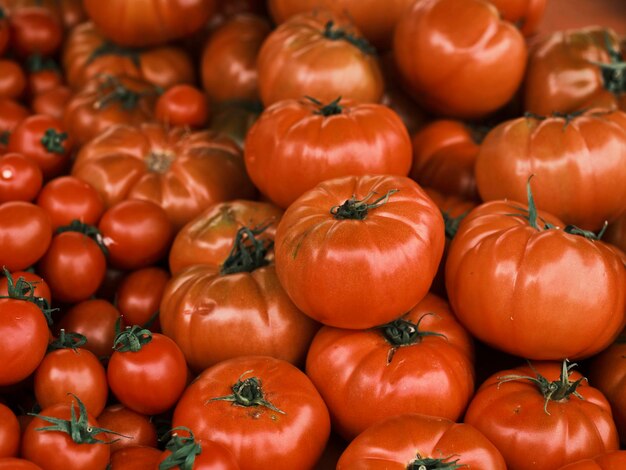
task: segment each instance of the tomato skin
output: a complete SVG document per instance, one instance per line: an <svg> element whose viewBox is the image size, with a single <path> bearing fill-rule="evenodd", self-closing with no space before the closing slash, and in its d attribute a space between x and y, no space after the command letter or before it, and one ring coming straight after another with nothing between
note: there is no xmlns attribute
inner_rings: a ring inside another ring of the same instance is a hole
<svg viewBox="0 0 626 470"><path fill-rule="evenodd" d="M145 446L155 448L157 447L157 435L156 428L148 416L136 412L120 404L116 404L107 407L98 417L98 421L102 427L131 438L132 439L121 439L109 445L113 454L121 450L136 446ZM110 434L109 439L115 439L115 435Z"/></svg>
<svg viewBox="0 0 626 470"><path fill-rule="evenodd" d="M45 211L32 203L19 201L12 201L0 204L0 245L3 249L0 253L0 266L4 266L10 271L24 270L36 262L44 255L50 244L52 236L52 229L49 217Z"/></svg>
<svg viewBox="0 0 626 470"><path fill-rule="evenodd" d="M63 34L62 27L60 23L49 10L41 7L22 7L14 10L9 18L11 33L11 47L20 57L26 57L35 54L40 54L46 56L52 55L58 50L61 45Z"/></svg>
<svg viewBox="0 0 626 470"><path fill-rule="evenodd" d="M324 103L330 102L339 96L359 102L379 102L383 92L383 80L378 62L371 52L367 53L345 40L331 40L324 36L325 26L328 21L334 21L334 28L340 28L351 35L361 39L360 33L349 22L324 12L313 12L294 16L271 32L262 45L257 59L258 83L261 100L266 106L285 99L299 99L305 96L312 96Z"/></svg>
<svg viewBox="0 0 626 470"><path fill-rule="evenodd" d="M37 431L37 429L51 424L35 416L25 430L22 439L21 456L41 466L46 470L105 470L111 454L107 444L100 443L92 444L84 443L78 444L73 441L68 434L56 431ZM41 410L41 415L59 418L66 420L70 419L70 406L77 406L64 403L60 403ZM97 421L88 413L88 423L93 427L99 427ZM97 438L102 438L103 434L99 434Z"/></svg>
<svg viewBox="0 0 626 470"><path fill-rule="evenodd" d="M30 71L27 78L27 89L30 96L33 97L59 87L63 85L63 78L61 72L56 69L41 69L43 70Z"/></svg>
<svg viewBox="0 0 626 470"><path fill-rule="evenodd" d="M157 267L147 267L130 272L121 282L117 289L116 296L116 304L122 316L123 322L126 326L139 325L145 325L152 320L151 325L145 327L154 332L160 332L160 324L158 316L154 317L159 309L165 287L170 278L169 273L164 269Z"/></svg>
<svg viewBox="0 0 626 470"><path fill-rule="evenodd" d="M0 56L4 56L6 52L9 45L10 36L10 32L9 23L6 14L6 12L3 8L0 14Z"/></svg>
<svg viewBox="0 0 626 470"><path fill-rule="evenodd" d="M168 89L165 93L161 95L157 101L155 111L155 116L158 121L173 126L188 126L194 128L200 128L205 125L208 119L209 109L206 97L202 91L195 87L187 84L178 84Z"/></svg>
<svg viewBox="0 0 626 470"><path fill-rule="evenodd" d="M571 396L559 401L550 400L546 405L546 400L535 384L527 379L502 382L501 377L516 375L536 377L537 372L551 382L559 379L561 364L555 362L533 363L535 369L525 366L499 372L488 378L480 387L469 405L464 421L474 426L493 442L505 458L509 470L536 469L554 469L575 461L618 449L619 443L609 404L602 392L582 381L576 390L583 398ZM569 382L574 382L583 376L577 372L572 372ZM543 409L547 406L548 413Z"/></svg>
<svg viewBox="0 0 626 470"><path fill-rule="evenodd" d="M34 200L42 186L43 178L42 172L36 162L21 154L17 153L8 153L0 156L0 203L11 201L30 201Z"/></svg>
<svg viewBox="0 0 626 470"><path fill-rule="evenodd" d="M106 403L108 392L105 369L94 354L88 350L81 348L71 349L67 348L53 351L47 354L40 363L34 375L34 387L35 395L40 406L46 408L59 403L72 403L73 399L69 393L74 394L83 402L88 412L94 416L98 416L104 408Z"/></svg>
<svg viewBox="0 0 626 470"><path fill-rule="evenodd" d="M529 36L535 33L543 17L547 0L491 0L491 3L494 4L504 19L516 25L525 36Z"/></svg>
<svg viewBox="0 0 626 470"><path fill-rule="evenodd" d="M111 455L110 466L110 470L154 470L157 466L160 460L162 453L161 451L152 447L134 446L119 450Z"/></svg>
<svg viewBox="0 0 626 470"><path fill-rule="evenodd" d="M424 336L415 343L394 347L379 329L363 330L346 330L325 326L317 333L309 349L306 365L306 373L320 392L330 411L334 430L349 442L370 426L391 416L407 413L418 413L446 418L455 421L461 416L474 391L473 348L470 336L456 320L447 303L432 294L428 294L418 305L400 318L415 324L420 320L418 331L434 332L444 336Z"/></svg>
<svg viewBox="0 0 626 470"><path fill-rule="evenodd" d="M324 324L341 328L363 329L386 323L396 318L418 303L427 293L436 272L444 247L444 225L440 211L418 185L407 177L391 176L363 176L339 178L324 182L295 201L284 214L276 231L275 252L276 271L281 283L292 300L303 312ZM331 208L342 204L353 197L361 201L374 191L379 199L392 190L398 190L382 205L371 210L364 220L338 220L330 212Z"/></svg>
<svg viewBox="0 0 626 470"><path fill-rule="evenodd" d="M34 96L31 101L31 107L34 113L47 115L60 121L64 118L65 107L73 95L72 91L68 87L61 85L49 90L47 90Z"/></svg>
<svg viewBox="0 0 626 470"><path fill-rule="evenodd" d="M161 413L174 406L185 389L187 378L187 368L184 355L175 342L166 336L156 333L152 333L152 340L139 351L135 352L130 351L126 352L115 351L111 356L107 370L107 378L112 392L121 403L130 409L139 413L149 415ZM152 390L151 396L146 396L146 389Z"/></svg>
<svg viewBox="0 0 626 470"><path fill-rule="evenodd" d="M371 103L360 104L350 100L340 100L337 104L339 109L326 116L325 110L332 106L326 102L321 105L303 98L296 100L285 100L275 104L265 110L249 131L246 138L244 155L247 171L257 188L279 207L286 208L301 195L323 181L343 176L371 174L408 175L411 163L411 147L409 134L399 116L385 106Z"/></svg>
<svg viewBox="0 0 626 470"><path fill-rule="evenodd" d="M0 470L42 470L42 468L34 463L27 460L15 458L0 458Z"/></svg>
<svg viewBox="0 0 626 470"><path fill-rule="evenodd" d="M35 296L45 298L49 304L51 301L51 293L48 284L38 275L29 271L15 271L10 274L15 282L21 277L25 280L33 284ZM7 278L4 276L0 278L0 296L8 295L8 283Z"/></svg>
<svg viewBox="0 0 626 470"><path fill-rule="evenodd" d="M483 200L487 201L507 198L516 201L524 201L526 197L526 182L529 175L534 174L534 197L538 207L560 218L567 224L572 224L587 230L599 230L606 221L612 222L626 210L626 188L620 181L626 181L626 114L620 111L590 110L567 119L560 117L538 118L530 116L506 121L490 131L481 145L476 161L475 171L478 190Z"/></svg>
<svg viewBox="0 0 626 470"><path fill-rule="evenodd" d="M186 390L174 410L173 427L185 426L192 430L196 438L212 440L230 449L235 456L242 470L269 468L279 470L312 468L322 453L330 432L330 421L326 407L319 394L310 381L299 369L284 361L264 356L248 356L224 361L203 371ZM232 394L231 388L241 377L246 378L253 376L260 380L265 399L286 414L281 414L260 405L250 409L224 401L207 401Z"/></svg>
<svg viewBox="0 0 626 470"><path fill-rule="evenodd" d="M523 35L511 24L501 20L497 9L489 3L482 0L428 0L414 3L396 25L393 48L398 68L407 89L417 101L433 112L445 116L461 118L477 118L496 110L506 104L513 96L523 79L527 53ZM455 15L451 16L449 11L454 11Z"/></svg>
<svg viewBox="0 0 626 470"><path fill-rule="evenodd" d="M83 233L70 231L61 233L54 236L47 251L38 263L38 270L48 283L55 301L70 303L74 303L86 300L97 291L104 278L106 269L106 258L101 248L96 241Z"/></svg>
<svg viewBox="0 0 626 470"><path fill-rule="evenodd" d="M626 451L622 450L609 452L597 456L592 459L586 459L560 467L559 470L610 470L622 468L626 465Z"/></svg>
<svg viewBox="0 0 626 470"><path fill-rule="evenodd" d="M20 428L17 418L10 408L0 402L0 463L4 457L5 458L17 456L20 442Z"/></svg>
<svg viewBox="0 0 626 470"><path fill-rule="evenodd" d="M21 104L12 99L0 97L0 133L12 132L19 122L20 122L31 114L29 110ZM0 149L4 149L6 142L0 144Z"/></svg>
<svg viewBox="0 0 626 470"><path fill-rule="evenodd" d="M458 464L478 469L503 470L507 468L500 452L488 439L473 426L461 423L455 423L447 419L418 414L404 414L389 418L370 427L354 439L342 454L337 465L337 470L355 470L359 469L378 470L405 470L408 462L414 461L417 453L423 458L458 460Z"/></svg>
<svg viewBox="0 0 626 470"><path fill-rule="evenodd" d="M0 98L7 99L19 99L23 94L26 89L26 76L24 71L20 65L15 61L8 59L0 59Z"/></svg>

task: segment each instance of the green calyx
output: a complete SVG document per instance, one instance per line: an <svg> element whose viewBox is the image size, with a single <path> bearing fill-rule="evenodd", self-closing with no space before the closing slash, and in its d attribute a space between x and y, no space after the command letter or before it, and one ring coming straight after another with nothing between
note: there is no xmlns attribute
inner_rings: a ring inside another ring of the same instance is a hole
<svg viewBox="0 0 626 470"><path fill-rule="evenodd" d="M609 56L609 63L590 61L594 65L598 66L602 75L603 85L606 90L616 95L626 92L626 62L623 61L620 51L612 45L611 38L609 32L605 30L604 39L604 47Z"/></svg>
<svg viewBox="0 0 626 470"><path fill-rule="evenodd" d="M98 246L101 250L105 256L108 256L109 252L104 242L101 232L94 226L86 224L74 218L69 225L58 227L55 232L58 234L66 232L77 232L82 234L90 238L95 241Z"/></svg>
<svg viewBox="0 0 626 470"><path fill-rule="evenodd" d="M371 192L363 200L357 200L354 196L346 201L342 204L337 206L333 206L330 210L331 215L333 215L336 220L364 220L367 216L370 210L377 208L387 203L391 195L392 195L400 190L395 189L391 189L383 196L375 200L370 204L366 203L376 192Z"/></svg>
<svg viewBox="0 0 626 470"><path fill-rule="evenodd" d="M75 350L83 346L87 343L87 339L85 336L78 333L71 332L67 332L63 329L61 329L58 338L50 343L48 347L48 352L61 349L70 349Z"/></svg>
<svg viewBox="0 0 626 470"><path fill-rule="evenodd" d="M139 92L132 90L123 84L119 78L111 75L104 75L102 83L99 84L97 92L98 98L93 105L96 110L104 109L113 104L119 104L123 110L132 110L136 108L142 98L146 96L152 95L156 96L162 94L163 90L159 87L146 87L146 89Z"/></svg>
<svg viewBox="0 0 626 470"><path fill-rule="evenodd" d="M510 375L499 377L498 387L503 383L520 380L528 380L534 383L544 398L544 412L549 415L548 407L549 401L564 401L569 399L572 395L582 400L585 400L577 391L578 386L587 379L582 377L574 382L569 380L572 370L577 364L569 364L569 360L565 359L562 364L562 369L559 379L551 382L549 381L535 370L529 362L529 365L535 373L535 377L519 375Z"/></svg>
<svg viewBox="0 0 626 470"><path fill-rule="evenodd" d="M309 96L305 96L306 99L310 101L319 108L313 114L321 115L325 117L342 114L344 108L339 104L342 98L340 95L338 98L325 105L320 101L314 98Z"/></svg>
<svg viewBox="0 0 626 470"><path fill-rule="evenodd" d="M405 470L455 470L462 467L468 466L463 464L458 464L460 459L450 460L453 456L447 457L442 459L428 458L424 458L418 453L415 459L408 464Z"/></svg>
<svg viewBox="0 0 626 470"><path fill-rule="evenodd" d="M467 211L456 217L450 216L449 212L441 210L444 221L445 235L447 239L452 240L456 234L462 220L466 217L469 212Z"/></svg>
<svg viewBox="0 0 626 470"><path fill-rule="evenodd" d="M49 57L45 57L39 54L34 54L29 56L26 60L26 66L27 70L31 73L35 73L45 71L53 71L61 73L61 70L58 64L54 59Z"/></svg>
<svg viewBox="0 0 626 470"><path fill-rule="evenodd" d="M40 142L46 150L50 153L65 154L65 150L62 144L68 139L68 134L64 132L60 133L54 129L50 128L45 131L44 136L40 140Z"/></svg>
<svg viewBox="0 0 626 470"><path fill-rule="evenodd" d="M343 40L358 48L362 53L369 55L375 55L377 50L364 38L355 36L347 32L343 29L335 27L334 21L330 20L324 25L323 36L326 38L333 41L338 40Z"/></svg>
<svg viewBox="0 0 626 470"><path fill-rule="evenodd" d="M116 334L114 341L113 349L119 352L137 352L141 350L143 346L144 346L152 341L152 334L149 330L137 325L130 327L128 327L124 330Z"/></svg>
<svg viewBox="0 0 626 470"><path fill-rule="evenodd" d="M225 275L246 272L251 272L261 267L268 265L267 255L273 246L273 241L265 239L257 239L256 236L260 235L267 229L269 225L265 225L251 229L247 227L242 227L237 231L231 252L222 265L220 271L220 275Z"/></svg>
<svg viewBox="0 0 626 470"><path fill-rule="evenodd" d="M189 428L183 427L177 427L167 432L171 437L164 448L172 453L159 464L158 470L167 470L175 468L182 470L192 470L194 465L196 456L202 454L202 448L200 444L196 442L193 433ZM186 437L179 436L176 432L180 430L184 431L190 435Z"/></svg>
<svg viewBox="0 0 626 470"><path fill-rule="evenodd" d="M101 57L109 55L114 55L128 58L136 67L140 67L140 58L141 50L139 49L132 48L121 46L107 40L105 40L96 48L95 48L86 61L86 65L90 64L95 60Z"/></svg>
<svg viewBox="0 0 626 470"><path fill-rule="evenodd" d="M431 336L438 336L447 339L444 334L431 331L420 331L420 324L426 316L435 315L434 313L426 313L420 317L416 323L400 318L379 327L381 333L385 339L392 347L388 353L387 364L391 363L398 347L409 346L421 342L424 337Z"/></svg>
<svg viewBox="0 0 626 470"><path fill-rule="evenodd" d="M27 301L35 304L43 313L49 326L51 326L53 322L51 314L58 309L51 307L47 299L43 297L35 296L35 288L34 283L26 281L21 275L16 282L6 267L2 268L7 281L7 296L0 296L0 298L6 298Z"/></svg>
<svg viewBox="0 0 626 470"><path fill-rule="evenodd" d="M233 405L245 407L258 406L262 406L281 414L286 414L264 398L264 393L262 387L261 380L256 377L252 377L242 380L244 376L252 372L251 370L243 373L235 384L231 388L233 393L230 395L212 398L208 402L217 401L225 401L232 402Z"/></svg>

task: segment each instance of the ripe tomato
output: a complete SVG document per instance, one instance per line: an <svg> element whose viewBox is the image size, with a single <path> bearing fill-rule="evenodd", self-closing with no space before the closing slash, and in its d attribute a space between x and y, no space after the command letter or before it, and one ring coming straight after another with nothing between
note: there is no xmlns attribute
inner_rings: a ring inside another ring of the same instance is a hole
<svg viewBox="0 0 626 470"><path fill-rule="evenodd" d="M161 451L153 447L135 446L131 447L125 448L113 453L110 460L110 470L154 470L158 466L162 453Z"/></svg>
<svg viewBox="0 0 626 470"><path fill-rule="evenodd" d="M172 225L164 209L150 200L129 199L115 204L105 211L98 225L104 245L108 252L108 260L113 266L124 269L137 269L149 266L165 256L173 238L173 232Z"/></svg>
<svg viewBox="0 0 626 470"><path fill-rule="evenodd" d="M47 9L42 7L32 6L14 9L9 17L10 29L10 37L11 49L21 57L27 57L36 54L47 56L53 55L60 47L63 39L63 30L61 25L57 18Z"/></svg>
<svg viewBox="0 0 626 470"><path fill-rule="evenodd" d="M349 442L367 428L391 416L407 413L418 413L446 418L455 421L461 416L474 391L473 350L470 336L457 321L446 302L430 293L401 318L371 330L347 330L324 326L315 337L307 354L306 372L322 396L329 409L333 423L333 429Z"/></svg>
<svg viewBox="0 0 626 470"><path fill-rule="evenodd" d="M34 113L47 115L60 121L63 119L65 107L73 95L72 91L67 86L58 86L54 88L43 92L33 97L31 101L31 107Z"/></svg>
<svg viewBox="0 0 626 470"><path fill-rule="evenodd" d="M301 195L323 181L344 176L371 174L408 175L411 163L411 143L407 130L399 116L385 106L372 103L361 104L339 98L329 103L322 103L310 97L297 100L285 100L275 104L265 110L249 131L246 138L244 155L247 170L250 177L260 191L279 207L286 208Z"/></svg>
<svg viewBox="0 0 626 470"><path fill-rule="evenodd" d="M358 469L379 470L396 470L430 468L450 469L467 467L476 469L503 470L507 468L500 452L484 435L471 425L455 423L447 419L418 414L404 414L384 420L370 427L354 439L342 454L337 465L337 470L354 470Z"/></svg>
<svg viewBox="0 0 626 470"><path fill-rule="evenodd" d="M537 28L542 20L547 2L547 0L491 0L491 3L496 6L502 17L504 19L516 25L525 36L529 36L536 32Z"/></svg>
<svg viewBox="0 0 626 470"><path fill-rule="evenodd" d="M26 69L28 73L27 84L28 93L32 97L63 85L63 81L62 73L59 66L54 59L49 58L45 58L39 54L35 54L30 56L26 62Z"/></svg>
<svg viewBox="0 0 626 470"><path fill-rule="evenodd" d="M20 429L18 419L8 406L0 403L0 462L5 458L17 456L20 442ZM3 467L0 463L0 470Z"/></svg>
<svg viewBox="0 0 626 470"><path fill-rule="evenodd" d="M38 206L28 202L16 201L0 203L0 245L2 249L0 253L0 267L5 267L10 271L24 270L39 260L47 250L50 244L52 236L52 229L50 219L46 212Z"/></svg>
<svg viewBox="0 0 626 470"><path fill-rule="evenodd" d="M70 29L74 26L86 20L86 15L83 8L82 0L0 0L0 4L7 9L9 13L17 9L34 6L46 8L60 21L66 29Z"/></svg>
<svg viewBox="0 0 626 470"><path fill-rule="evenodd" d="M393 48L399 70L408 90L418 102L435 113L457 118L477 118L493 112L507 103L513 96L523 80L527 52L523 36L512 24L502 20L496 8L488 2L481 0L427 0L414 3L396 25Z"/></svg>
<svg viewBox="0 0 626 470"><path fill-rule="evenodd" d="M363 329L383 324L397 318L419 302L428 292L442 255L444 244L444 224L440 211L422 189L412 180L406 177L392 176L361 176L332 179L322 183L299 198L285 213L277 229L275 246L276 270L279 280L292 300L303 312L324 324L341 328Z"/></svg>
<svg viewBox="0 0 626 470"><path fill-rule="evenodd" d="M31 114L28 109L16 101L12 99L0 97L0 148L3 152L5 147L8 143L8 139L10 134L17 125L20 122Z"/></svg>
<svg viewBox="0 0 626 470"><path fill-rule="evenodd" d="M5 99L19 99L23 94L26 88L26 76L24 71L20 65L16 61L8 59L0 59L0 98Z"/></svg>
<svg viewBox="0 0 626 470"><path fill-rule="evenodd" d="M121 450L136 446L145 446L157 448L157 434L156 427L148 416L138 413L120 404L107 406L102 413L98 415L98 421L102 427L109 429L119 434L129 437L131 439L122 439L109 445L113 454ZM115 435L111 434L109 438L114 439Z"/></svg>
<svg viewBox="0 0 626 470"><path fill-rule="evenodd" d="M483 383L470 403L464 421L474 426L486 436L501 451L509 470L545 469L552 470L575 461L618 449L619 443L609 404L600 391L590 386L579 373L571 370L573 366L564 361L562 365L555 362L538 363L533 366L523 366L494 374Z"/></svg>
<svg viewBox="0 0 626 470"><path fill-rule="evenodd" d="M11 201L32 201L37 195L41 188L43 180L43 176L39 167L35 161L19 153L8 153L0 156L0 203Z"/></svg>
<svg viewBox="0 0 626 470"><path fill-rule="evenodd" d="M170 88L157 99L155 110L155 117L158 121L170 126L188 126L194 128L200 128L204 126L208 120L209 110L205 94L196 87L186 84L179 84Z"/></svg>
<svg viewBox="0 0 626 470"><path fill-rule="evenodd" d="M13 281L16 282L20 277L32 284L34 290L33 291L35 297L39 297L45 299L50 305L51 299L51 295L49 287L45 281L38 275L29 271L15 271L11 273ZM4 296L8 295L9 282L7 277L5 276L0 277L0 296Z"/></svg>
<svg viewBox="0 0 626 470"><path fill-rule="evenodd" d="M6 11L0 6L0 56L4 56L6 52L9 45L10 35L9 23L7 17Z"/></svg>
<svg viewBox="0 0 626 470"><path fill-rule="evenodd" d="M211 100L217 102L231 100L259 100L258 77L256 64L258 53L264 40L271 31L271 26L265 18L254 15L247 14L234 16L218 27L210 36L205 44L201 59L200 68L203 88Z"/></svg>
<svg viewBox="0 0 626 470"><path fill-rule="evenodd" d="M116 304L121 314L124 326L141 325L153 332L160 332L160 326L158 313L165 286L171 277L165 269L157 267L146 267L132 272L125 276L117 288L116 297Z"/></svg>
<svg viewBox="0 0 626 470"><path fill-rule="evenodd" d="M164 412L171 408L175 405L185 388L187 379L187 368L184 355L174 341L168 337L157 333L151 333L136 326L125 330L116 336L114 344L114 351L110 358L107 370L107 378L112 392L121 403L130 409L139 413L150 415ZM150 394L146 395L145 390L151 390Z"/></svg>
<svg viewBox="0 0 626 470"><path fill-rule="evenodd" d="M330 420L326 406L308 377L294 366L282 360L260 356L247 356L224 361L202 372L186 390L176 406L172 423L174 427L183 426L188 428L200 439L212 440L230 449L236 458L241 470L263 469L287 470L312 468L324 450L330 431Z"/></svg>
<svg viewBox="0 0 626 470"><path fill-rule="evenodd" d="M299 99L306 95L314 97L324 103L330 102L339 96L359 102L379 102L383 91L383 78L372 47L362 37L360 33L350 22L331 15L326 12L313 12L294 16L273 30L265 40L258 55L257 64L259 93L265 106L286 99Z"/></svg>
<svg viewBox="0 0 626 470"><path fill-rule="evenodd" d="M167 443L164 451L161 455L159 467L160 470L189 468L195 470L241 470L234 455L228 448L214 441L208 440L196 440L192 432L183 428L176 428L171 431L171 438Z"/></svg>
<svg viewBox="0 0 626 470"><path fill-rule="evenodd" d="M0 458L0 470L42 470L42 468L34 463L27 460L15 458Z"/></svg>
<svg viewBox="0 0 626 470"><path fill-rule="evenodd" d="M622 450L601 454L593 458L586 459L560 467L559 470L617 470L621 468L626 468L626 451Z"/></svg>

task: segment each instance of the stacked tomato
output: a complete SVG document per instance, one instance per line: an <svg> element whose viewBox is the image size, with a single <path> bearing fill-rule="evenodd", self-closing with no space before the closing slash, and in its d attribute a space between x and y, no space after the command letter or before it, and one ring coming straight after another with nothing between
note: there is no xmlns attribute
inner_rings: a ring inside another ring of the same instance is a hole
<svg viewBox="0 0 626 470"><path fill-rule="evenodd" d="M540 28L547 0L79 0L0 0L0 470L261 469L593 469L626 468L626 359L626 41L605 25L549 32ZM598 2L598 8L626 13L616 2Z"/></svg>

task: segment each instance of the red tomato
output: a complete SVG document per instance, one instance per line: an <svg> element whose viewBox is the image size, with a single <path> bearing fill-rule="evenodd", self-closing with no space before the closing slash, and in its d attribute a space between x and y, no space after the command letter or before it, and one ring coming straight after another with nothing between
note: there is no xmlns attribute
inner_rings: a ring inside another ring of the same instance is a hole
<svg viewBox="0 0 626 470"><path fill-rule="evenodd" d="M172 423L174 427L184 426L190 429L198 439L212 440L230 449L236 458L241 470L266 469L287 470L312 468L321 455L329 436L330 424L327 408L316 389L304 373L285 361L263 356L248 356L224 361L202 372L186 390L176 406Z"/></svg>
<svg viewBox="0 0 626 470"><path fill-rule="evenodd" d="M10 271L24 270L39 260L47 250L50 244L52 236L52 229L50 219L46 212L39 207L28 202L13 201L0 204L0 245L2 249L0 253L0 267L5 267Z"/></svg>
<svg viewBox="0 0 626 470"><path fill-rule="evenodd" d="M525 36L529 36L535 33L543 17L547 0L490 0L496 7L504 19L516 25Z"/></svg>
<svg viewBox="0 0 626 470"><path fill-rule="evenodd" d="M34 463L27 460L15 458L0 458L0 470L42 470L42 468Z"/></svg>
<svg viewBox="0 0 626 470"><path fill-rule="evenodd" d="M620 450L601 454L593 458L585 459L559 468L558 470L618 470L622 468L626 468L626 451Z"/></svg>
<svg viewBox="0 0 626 470"><path fill-rule="evenodd" d="M159 97L156 104L155 112L155 116L157 120L167 125L176 126L188 126L194 128L200 128L204 126L208 120L209 110L206 96L197 88L193 86L185 84L179 84L172 87Z"/></svg>
<svg viewBox="0 0 626 470"><path fill-rule="evenodd" d="M26 76L24 71L18 63L9 59L0 59L0 98L5 99L17 99L21 97L26 88Z"/></svg>
<svg viewBox="0 0 626 470"><path fill-rule="evenodd" d="M157 333L153 334L136 326L119 333L115 340L115 350L110 359L107 370L107 375L110 388L118 400L128 408L139 413L150 415L164 412L174 406L185 388L187 379L187 368L184 355L175 342L166 336ZM151 390L150 394L146 395L145 390Z"/></svg>
<svg viewBox="0 0 626 470"><path fill-rule="evenodd" d="M43 176L39 167L35 161L19 153L9 153L0 156L0 203L11 201L32 201L37 195L41 188L43 180Z"/></svg>
<svg viewBox="0 0 626 470"><path fill-rule="evenodd" d="M62 73L58 64L53 59L45 58L38 54L30 56L26 62L26 68L28 72L28 91L31 97L53 89L63 85L63 80Z"/></svg>
<svg viewBox="0 0 626 470"><path fill-rule="evenodd" d="M176 428L171 431L171 438L166 445L166 450L162 453L159 466L160 470L188 468L190 470L241 470L233 453L226 447L216 442L209 440L195 440L193 434L184 428L178 429Z"/></svg>
<svg viewBox="0 0 626 470"><path fill-rule="evenodd" d="M154 470L158 466L162 453L161 451L153 447L135 446L131 447L125 448L113 453L110 460L110 470Z"/></svg>
<svg viewBox="0 0 626 470"><path fill-rule="evenodd" d="M20 277L32 284L34 291L34 296L44 298L50 305L51 299L51 295L49 287L45 281L38 275L29 271L15 271L11 273L13 282L17 282ZM8 278L5 276L0 277L0 296L8 295Z"/></svg>
<svg viewBox="0 0 626 470"><path fill-rule="evenodd" d="M7 50L9 44L10 36L10 31L9 24L6 13L4 9L0 8L0 56L4 56Z"/></svg>
<svg viewBox="0 0 626 470"><path fill-rule="evenodd" d="M0 97L0 149L4 150L4 148L8 143L8 139L10 134L19 123L20 122L31 114L27 108L12 99Z"/></svg>
<svg viewBox="0 0 626 470"><path fill-rule="evenodd" d="M5 458L17 456L20 442L20 427L16 415L5 405L0 402L0 462ZM0 470L3 467L0 463Z"/></svg>
<svg viewBox="0 0 626 470"><path fill-rule="evenodd" d="M275 251L276 272L283 287L298 308L321 323L341 328L365 329L392 321L417 304L427 293L437 270L444 247L444 224L440 211L422 189L412 180L406 177L392 176L361 176L338 178L326 181L302 196L285 212L276 232Z"/></svg>
<svg viewBox="0 0 626 470"><path fill-rule="evenodd" d="M73 95L72 91L67 86L59 86L38 94L31 99L31 107L34 113L47 115L60 121L63 119L65 108L67 104Z"/></svg>
<svg viewBox="0 0 626 470"><path fill-rule="evenodd" d="M102 413L98 415L98 421L102 427L112 430L119 434L130 437L110 444L111 453L115 453L121 450L136 446L145 446L157 448L157 433L155 425L148 416L136 412L120 404L107 406ZM111 440L115 438L115 435L110 435Z"/></svg>
<svg viewBox="0 0 626 470"><path fill-rule="evenodd" d="M112 266L124 269L137 269L149 266L165 256L173 238L173 228L167 214L163 208L148 200L129 200L115 204L105 211L98 225L104 244L108 251L108 259Z"/></svg>
<svg viewBox="0 0 626 470"><path fill-rule="evenodd" d="M128 326L141 325L153 332L160 332L160 324L158 313L166 283L170 280L170 275L166 270L158 267L147 267L129 273L121 282L117 289L116 296L116 304L121 313L124 324Z"/></svg>
<svg viewBox="0 0 626 470"><path fill-rule="evenodd" d="M500 450L506 461L508 470L526 470L530 468L541 470L554 470L568 463L618 449L619 443L609 404L600 391L588 385L580 373L571 370L572 366L565 361L561 364L554 362L537 363L532 366L523 366L494 374L483 383L471 401L465 416L465 422L474 426L480 431Z"/></svg>
<svg viewBox="0 0 626 470"><path fill-rule="evenodd" d="M286 208L301 195L323 181L337 177L370 174L407 175L411 165L411 143L407 130L399 116L385 106L371 103L362 104L339 98L329 103L322 103L312 98L302 98L298 100L284 100L269 107L263 112L247 134L244 154L247 171L251 179L264 195L281 208Z"/></svg>
<svg viewBox="0 0 626 470"><path fill-rule="evenodd" d="M63 37L63 30L61 25L57 18L47 9L42 7L24 7L13 10L9 19L11 32L11 46L12 50L22 57L27 57L37 53L46 56L52 55L60 48Z"/></svg>

